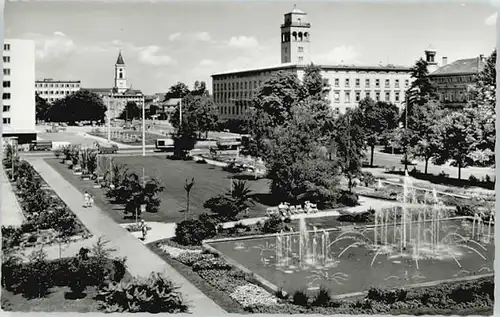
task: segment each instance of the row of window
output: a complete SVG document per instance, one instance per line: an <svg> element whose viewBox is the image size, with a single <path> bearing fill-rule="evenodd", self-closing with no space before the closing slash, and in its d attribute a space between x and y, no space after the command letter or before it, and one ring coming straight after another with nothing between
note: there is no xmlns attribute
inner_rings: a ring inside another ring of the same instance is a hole
<svg viewBox="0 0 500 317"><path fill-rule="evenodd" d="M3 62L6 63L10 63L10 56L3 56Z"/></svg>
<svg viewBox="0 0 500 317"><path fill-rule="evenodd" d="M61 95L68 95L72 92L68 90L67 91L63 91L55 90L57 91L50 90L52 91L40 91L39 94L42 95L54 95L52 94Z"/></svg>
<svg viewBox="0 0 500 317"><path fill-rule="evenodd" d="M454 77L438 78L432 78L432 81L436 83L471 83L474 81L474 77L472 76L452 76Z"/></svg>
<svg viewBox="0 0 500 317"><path fill-rule="evenodd" d="M10 75L10 69L6 68L4 68L3 71L3 75Z"/></svg>
<svg viewBox="0 0 500 317"><path fill-rule="evenodd" d="M11 124L11 118L3 118L3 124Z"/></svg>
<svg viewBox="0 0 500 317"><path fill-rule="evenodd" d="M243 105L241 106L224 106L219 108L219 110L220 114L225 115L238 115L243 114L247 111L248 107L247 105Z"/></svg>
<svg viewBox="0 0 500 317"><path fill-rule="evenodd" d="M370 88L371 83L371 79L367 78L366 80L365 78L365 88ZM334 82L334 87L340 87L340 79L335 77ZM355 80L355 87L360 88L361 84L361 80L357 77ZM351 83L350 79L346 77L344 84L345 87L350 87ZM396 88L400 88L400 80L395 78L394 83L394 87ZM391 83L390 79L385 79L385 88L389 88L391 87ZM375 79L375 88L380 88L380 79ZM405 79L405 88L409 87L409 79Z"/></svg>
<svg viewBox="0 0 500 317"><path fill-rule="evenodd" d="M4 105L3 108L3 112L9 112L10 111L10 107L12 106L8 105Z"/></svg>
<svg viewBox="0 0 500 317"><path fill-rule="evenodd" d="M4 51L10 51L10 44L4 44Z"/></svg>
<svg viewBox="0 0 500 317"><path fill-rule="evenodd" d="M248 81L238 82L214 84L214 91L225 90L240 90L255 89L262 84L262 80L256 81L258 80L253 80L255 81Z"/></svg>
<svg viewBox="0 0 500 317"><path fill-rule="evenodd" d="M462 91L457 91L459 92L448 92L440 93L439 96L439 100L442 102L464 102L468 101L473 97L470 93Z"/></svg>
<svg viewBox="0 0 500 317"><path fill-rule="evenodd" d="M351 93L350 91L346 91L344 97L344 102L346 103L350 103L351 101ZM333 98L335 103L340 103L340 92L335 90L334 94L334 98ZM399 92L395 92L394 95L394 102L400 102L401 100L401 93ZM360 91L356 91L355 94L355 101L358 102L362 99L362 96ZM373 99L376 101L381 101L381 93L376 91ZM390 97L391 95L389 91L386 91L388 92L385 92L385 96L384 101L388 102L392 101ZM367 98L372 98L372 95L370 91L365 91L364 93L364 97Z"/></svg>
<svg viewBox="0 0 500 317"><path fill-rule="evenodd" d="M40 83L36 83L35 86L37 88L48 88L46 87L53 88L65 88L63 87L70 88L79 88L79 84L56 84L58 83L54 84L50 83L51 84L43 83L45 84Z"/></svg>
<svg viewBox="0 0 500 317"><path fill-rule="evenodd" d="M226 103L230 101L232 100L230 99L236 99L240 100L251 99L254 97L254 94L251 90L250 92L246 91L244 92L233 92L215 93L213 94L214 102L219 103Z"/></svg>

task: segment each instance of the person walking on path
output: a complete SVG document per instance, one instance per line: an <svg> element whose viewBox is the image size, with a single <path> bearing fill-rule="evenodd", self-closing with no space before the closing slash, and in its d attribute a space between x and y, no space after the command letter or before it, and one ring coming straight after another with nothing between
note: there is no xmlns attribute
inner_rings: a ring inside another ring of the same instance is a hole
<svg viewBox="0 0 500 317"><path fill-rule="evenodd" d="M145 241L147 233L147 226L144 220L143 218L141 221L142 240Z"/></svg>
<svg viewBox="0 0 500 317"><path fill-rule="evenodd" d="M84 199L85 203L84 205L85 209L87 207L89 207L90 197L90 195L86 190L84 194Z"/></svg>
<svg viewBox="0 0 500 317"><path fill-rule="evenodd" d="M94 203L94 197L91 193L89 196L89 206L92 207L93 207Z"/></svg>

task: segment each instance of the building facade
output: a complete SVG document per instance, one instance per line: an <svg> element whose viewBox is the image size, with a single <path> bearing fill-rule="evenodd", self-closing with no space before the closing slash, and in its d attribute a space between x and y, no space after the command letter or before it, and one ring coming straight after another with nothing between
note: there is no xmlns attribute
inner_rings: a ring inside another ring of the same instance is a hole
<svg viewBox="0 0 500 317"><path fill-rule="evenodd" d="M285 14L284 23L281 27L281 65L262 68L221 73L212 75L212 88L214 100L222 119L245 119L251 100L260 86L275 73L281 71L292 72L302 79L305 67L311 63L310 53L311 37L311 25L307 20L307 14L295 8L292 12ZM318 65L322 70L323 79L328 82L331 88L328 98L335 113L340 114L353 107L363 98L370 97L375 100L390 102L401 108L405 99L405 90L410 86L411 76L411 67L390 65L380 66L330 65ZM426 60L433 60L436 51L426 50Z"/></svg>
<svg viewBox="0 0 500 317"><path fill-rule="evenodd" d="M114 66L114 83L113 87L107 88L83 88L81 89L95 93L101 97L108 108L108 116L115 118L119 117L128 102L135 102L139 108L145 107L145 95L139 90L134 90L127 84L126 67L124 60L120 51L116 62Z"/></svg>
<svg viewBox="0 0 500 317"><path fill-rule="evenodd" d="M49 79L37 80L35 83L35 91L38 96L42 98L51 103L57 100L64 98L69 95L78 91L81 89L81 81L64 81Z"/></svg>
<svg viewBox="0 0 500 317"><path fill-rule="evenodd" d="M17 137L19 144L28 143L36 139L35 118L36 117L35 106L35 44L33 40L10 39L4 39L3 62L2 115L2 137Z"/></svg>
<svg viewBox="0 0 500 317"><path fill-rule="evenodd" d="M481 72L485 65L485 60L483 54L478 57L457 60L449 64L447 62L447 58L443 57L442 66L430 74L431 79L437 87L437 91L441 104L449 108L463 108L472 97L470 90L471 86L475 85L477 75Z"/></svg>

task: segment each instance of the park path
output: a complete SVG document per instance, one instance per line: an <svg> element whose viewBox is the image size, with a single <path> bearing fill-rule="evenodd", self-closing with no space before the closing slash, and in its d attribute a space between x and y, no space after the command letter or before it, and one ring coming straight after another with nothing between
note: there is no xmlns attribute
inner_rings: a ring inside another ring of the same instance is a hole
<svg viewBox="0 0 500 317"><path fill-rule="evenodd" d="M2 226L11 226L18 227L22 224L25 219L18 201L4 169L3 164L0 168L0 209L0 220Z"/></svg>
<svg viewBox="0 0 500 317"><path fill-rule="evenodd" d="M191 304L190 310L193 314L206 315L216 315L225 313L225 311L193 285L157 255L150 250L118 224L109 217L98 207L84 208L82 194L42 159L33 158L28 160L47 183L60 197L95 237L104 236L105 239L110 241L109 246L117 250L114 255L127 258L127 264L128 270L133 276L142 277L147 277L153 272L164 273L171 281L180 286L180 290L185 297Z"/></svg>

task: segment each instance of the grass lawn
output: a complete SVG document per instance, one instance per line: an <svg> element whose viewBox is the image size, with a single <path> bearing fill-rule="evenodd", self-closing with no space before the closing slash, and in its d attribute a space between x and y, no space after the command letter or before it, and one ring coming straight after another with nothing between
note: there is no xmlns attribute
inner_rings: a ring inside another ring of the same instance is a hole
<svg viewBox="0 0 500 317"><path fill-rule="evenodd" d="M97 293L95 287L88 287L86 293L87 295L81 299L68 299L65 294L70 292L69 287L53 287L48 295L42 298L36 299L27 299L21 294L15 294L2 288L2 309L6 311L39 312L76 312L80 313L93 312L98 312L99 303L94 298Z"/></svg>
<svg viewBox="0 0 500 317"><path fill-rule="evenodd" d="M146 221L167 222L177 222L185 218L186 194L184 189L185 179L195 178L195 184L191 192L189 216L198 215L209 210L203 209L203 203L211 197L227 192L230 186L230 178L233 174L224 171L220 168L206 164L199 164L192 161L175 161L167 159L163 156L149 156L145 157L117 157L112 160L116 163L127 164L131 171L136 172L141 178L144 167L146 177L153 177L161 181L165 189L160 195L162 201L158 213L146 213L142 216ZM94 195L96 205L106 212L116 221L120 223L131 222L131 219L123 219L122 206L110 204L105 196L106 189L94 189L92 181L82 181L79 176L74 174L66 165L60 163L60 160L54 158L45 160L51 166L82 193L82 205L85 189ZM250 208L250 217L264 216L269 203L265 200L269 195L269 187L267 179L252 180L247 181L253 192L256 204Z"/></svg>

